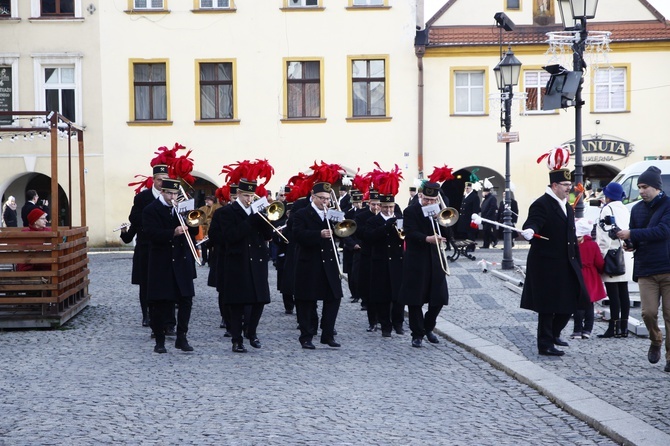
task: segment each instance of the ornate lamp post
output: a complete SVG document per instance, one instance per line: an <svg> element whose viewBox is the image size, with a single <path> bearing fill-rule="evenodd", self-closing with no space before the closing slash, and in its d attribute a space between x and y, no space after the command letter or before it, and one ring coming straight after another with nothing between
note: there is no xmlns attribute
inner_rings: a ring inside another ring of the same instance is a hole
<svg viewBox="0 0 670 446"><path fill-rule="evenodd" d="M573 71L582 73L586 67L583 57L585 48L585 43L588 37L587 24L587 19L594 19L597 10L598 0L558 0L558 4L564 29L577 31L578 35L573 45ZM582 99L582 89L583 79L581 76L575 97L575 182L578 184L584 184L583 175L582 150L582 107L584 103ZM575 216L581 219L584 215L584 203L581 197L575 208Z"/></svg>
<svg viewBox="0 0 670 446"><path fill-rule="evenodd" d="M511 107L513 96L513 86L518 85L521 63L514 55L510 47L503 58L494 69L498 88L501 92L501 98L504 103L504 113L501 114L501 127L504 126L506 133L509 133L511 126ZM510 180L510 142L507 138L506 145L505 197L504 216L503 223L510 227L512 223ZM513 270L512 247L512 232L509 228L505 228L503 232L503 253L502 270Z"/></svg>

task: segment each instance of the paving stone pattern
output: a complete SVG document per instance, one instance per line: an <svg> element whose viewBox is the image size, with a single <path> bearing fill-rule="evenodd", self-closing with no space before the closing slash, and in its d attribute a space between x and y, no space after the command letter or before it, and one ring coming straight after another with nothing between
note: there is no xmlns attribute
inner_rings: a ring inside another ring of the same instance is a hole
<svg viewBox="0 0 670 446"><path fill-rule="evenodd" d="M0 356L4 360L0 380L0 445L178 444L261 445L608 445L615 443L521 383L446 340L420 349L411 348L409 334L383 338L380 332L367 333L365 312L344 298L337 324L339 350L318 343L315 351L301 350L294 316L284 314L280 296L275 292L275 271L270 267L273 302L266 307L258 332L264 347L241 354L232 353L230 339L222 337L215 290L206 286L207 267L200 267L189 339L196 351L186 354L169 345L167 354L155 355L149 329L141 327L136 285L130 285L131 252L90 254L92 304L62 329L0 331ZM667 428L667 408L661 404L669 376L644 362L644 340L630 339L626 341L586 341L573 344L564 360L552 361L536 358L538 363L598 393L613 393L612 400L626 402ZM452 264L451 305L443 311L444 317L515 352L535 358L532 319L517 320L518 297L500 285L500 281L482 272L468 259ZM615 366L623 369L612 382L604 382ZM627 346L611 355L613 345Z"/></svg>

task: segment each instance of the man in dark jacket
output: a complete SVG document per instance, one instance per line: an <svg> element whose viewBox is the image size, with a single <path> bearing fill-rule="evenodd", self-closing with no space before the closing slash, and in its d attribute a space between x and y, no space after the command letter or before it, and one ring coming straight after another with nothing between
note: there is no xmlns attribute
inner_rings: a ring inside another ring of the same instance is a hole
<svg viewBox="0 0 670 446"><path fill-rule="evenodd" d="M531 240L531 245L527 260L527 270L521 300L521 308L538 312L537 346L540 355L560 356L564 355L564 351L557 349L554 345L569 346L560 337L561 332L576 309L586 309L590 300L583 281L580 254L577 244L574 213L567 199L572 187L571 174L567 168L550 171L550 184L545 193L531 204L527 219L523 226L522 234L526 240ZM533 235L543 236L538 238Z"/></svg>
<svg viewBox="0 0 670 446"><path fill-rule="evenodd" d="M370 270L371 264L371 246L367 231L367 221L379 213L380 207L379 192L375 190L369 190L369 198L368 207L361 210L355 217L357 228L356 234L361 248L359 254L359 263L357 283L357 295L361 300L361 309L366 310L369 325L367 331L371 332L376 330L378 321L374 306L368 304L371 285L371 274Z"/></svg>
<svg viewBox="0 0 670 446"><path fill-rule="evenodd" d="M164 328L174 311L174 305L178 304L176 348L186 351L194 351L187 339L187 335L194 293L193 281L196 277L195 258L191 251L186 237L193 237L199 232L197 227L188 228L181 225L173 204L179 193L180 181L173 179L163 179L160 197L147 205L142 214L142 227L149 244L148 269L147 273L148 295L151 323L156 338L155 353L166 353Z"/></svg>
<svg viewBox="0 0 670 446"><path fill-rule="evenodd" d="M402 219L402 214L395 211L395 200L393 195L380 195L380 212L367 221L366 230L371 250L370 275L371 283L368 301L368 305L373 308L381 327L382 337L390 337L393 328L399 334L403 334L404 310L404 305L398 303L398 295L402 281L402 269L404 249L404 241L400 236L397 229L398 219Z"/></svg>
<svg viewBox="0 0 670 446"><path fill-rule="evenodd" d="M437 337L432 331L436 324L436 320L443 306L448 304L448 287L445 273L442 268L439 256L443 255L443 261L447 261L446 256L439 252L440 244L446 242L446 233L447 229L431 221L434 217L425 217L422 207L437 204L440 185L436 183L428 182L423 185L419 198L420 205L410 205L403 211L403 225L405 236L406 250L403 261L402 283L398 297L399 304L408 305L409 321L412 337L412 346L420 349L424 335L432 343L440 343ZM427 303L428 309L424 316L422 308Z"/></svg>
<svg viewBox="0 0 670 446"><path fill-rule="evenodd" d="M222 284L219 288L223 302L229 311L230 323L228 330L232 336L232 352L243 353L247 351L243 344L242 323L244 318L246 334L252 347L262 348L257 335L257 328L265 305L271 302L268 280L268 266L269 256L267 243L272 237L273 227L265 222L259 212L255 212L251 207L257 185L256 181L241 179L238 185L236 200L216 213L214 218L219 220L216 224L212 221L212 228L219 228L224 245L221 261L223 267ZM245 307L251 310L245 315Z"/></svg>
<svg viewBox="0 0 670 446"><path fill-rule="evenodd" d="M334 234L325 219L331 198L331 183L321 182L315 184L312 189L311 203L293 214L291 218L293 222L292 235L297 245L296 254L294 292L300 335L299 340L303 349L315 349L312 340L318 326L317 317L317 301L323 301L321 326L322 332L320 342L331 347L341 347L334 337L335 324L342 296L341 278L332 239Z"/></svg>
<svg viewBox="0 0 670 446"><path fill-rule="evenodd" d="M497 201L492 188L485 188L483 190L484 199L481 205L481 217L493 221L497 221ZM497 244L497 238L495 232L495 225L484 222L483 225L483 248L487 249L491 246L495 247Z"/></svg>
<svg viewBox="0 0 670 446"><path fill-rule="evenodd" d="M130 243L134 235L136 235L136 242L133 254L133 260L131 278L131 283L135 285L139 285L139 298L142 314L142 325L146 327L150 325L148 308L147 285L149 242L143 230L143 212L146 207L161 195L162 181L168 177L167 170L167 166L162 164L153 166L153 186L149 189L145 189L135 195L129 217L130 229L121 233L121 238L126 243ZM173 316L168 323L167 331L171 331L175 323Z"/></svg>
<svg viewBox="0 0 670 446"><path fill-rule="evenodd" d="M26 192L26 201L21 210L21 215L24 228L29 226L28 215L33 209L38 208L37 202L39 198L37 191L31 189Z"/></svg>
<svg viewBox="0 0 670 446"><path fill-rule="evenodd" d="M648 362L655 363L660 361L664 335L658 326L658 317L659 303L662 302L664 323L666 332L665 346L666 350L666 364L664 370L670 373L670 311L670 200L663 190L661 171L656 166L651 166L639 176L637 184L642 201L631 208L630 229L621 231L616 235L623 240L630 240L635 251L633 277L639 284L643 320L648 331L651 343L648 353Z"/></svg>
<svg viewBox="0 0 670 446"><path fill-rule="evenodd" d="M472 214L479 213L481 209L480 204L479 196L477 192L473 190L473 186L471 182L466 182L465 185L464 195L459 212L460 213L460 217L456 224L457 234L457 238L463 238L474 241L476 240L478 229L476 228L472 228L470 224ZM472 248L468 248L468 251L474 251L474 244Z"/></svg>

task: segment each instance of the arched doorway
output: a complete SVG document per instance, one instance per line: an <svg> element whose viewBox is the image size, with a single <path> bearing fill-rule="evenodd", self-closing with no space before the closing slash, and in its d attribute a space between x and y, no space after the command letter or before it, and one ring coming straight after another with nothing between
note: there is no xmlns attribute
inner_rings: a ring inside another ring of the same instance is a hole
<svg viewBox="0 0 670 446"><path fill-rule="evenodd" d="M505 181L504 176L489 168L482 166L470 166L459 169L453 173L455 179L450 181L446 181L442 184L441 189L449 199L449 206L459 209L461 205L466 182L472 181L475 177L482 182L487 177L493 185L494 189L498 191L498 196L501 197L505 187Z"/></svg>
<svg viewBox="0 0 670 446"><path fill-rule="evenodd" d="M20 227L23 223L20 214L20 210L26 201L26 193L29 189L37 191L40 201L47 200L48 206L49 219L53 219L54 210L50 208L52 200L51 197L51 177L40 173L28 173L15 178L7 187L3 193L2 202L4 203L10 195L15 197L17 203L18 223ZM70 202L63 188L59 184L58 191L59 212L58 210L58 226L69 226L71 221L71 215Z"/></svg>

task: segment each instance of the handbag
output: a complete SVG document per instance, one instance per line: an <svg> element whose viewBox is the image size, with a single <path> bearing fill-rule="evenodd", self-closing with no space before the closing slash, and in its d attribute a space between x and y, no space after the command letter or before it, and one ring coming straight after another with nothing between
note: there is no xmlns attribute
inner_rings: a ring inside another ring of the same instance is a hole
<svg viewBox="0 0 670 446"><path fill-rule="evenodd" d="M604 258L604 273L610 276L619 276L624 275L626 271L625 266L624 253L621 245L616 249L612 249L608 250Z"/></svg>

